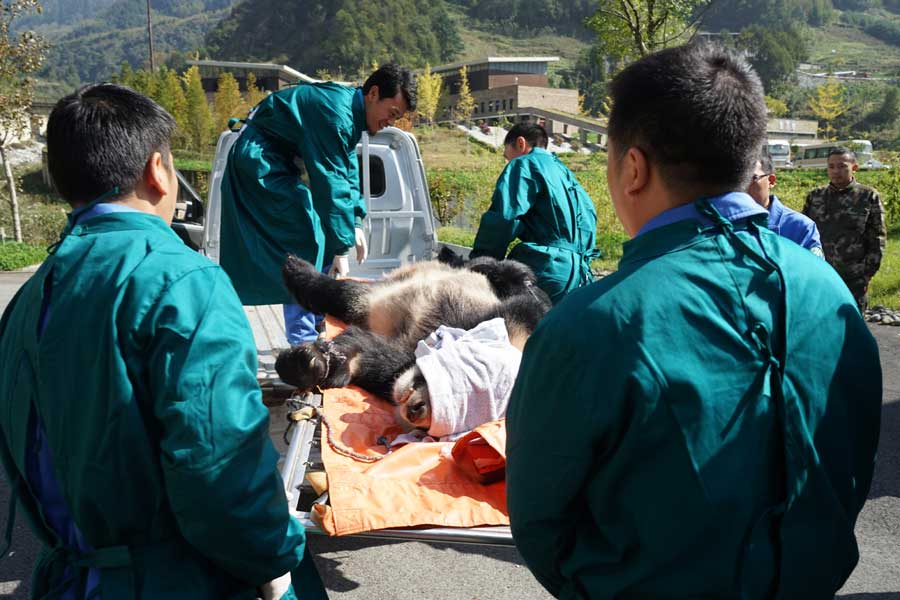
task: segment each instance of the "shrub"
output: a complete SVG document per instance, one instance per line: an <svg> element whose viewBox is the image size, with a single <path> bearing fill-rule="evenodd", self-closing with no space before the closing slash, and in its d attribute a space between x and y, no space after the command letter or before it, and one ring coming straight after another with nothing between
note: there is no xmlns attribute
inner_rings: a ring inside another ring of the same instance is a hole
<svg viewBox="0 0 900 600"><path fill-rule="evenodd" d="M46 258L47 252L45 248L17 242L0 243L0 271L10 271L19 269L40 263Z"/></svg>

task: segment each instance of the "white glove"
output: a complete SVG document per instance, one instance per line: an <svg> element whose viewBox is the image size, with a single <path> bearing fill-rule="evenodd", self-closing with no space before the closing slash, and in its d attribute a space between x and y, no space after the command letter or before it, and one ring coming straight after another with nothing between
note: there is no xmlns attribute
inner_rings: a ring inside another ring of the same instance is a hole
<svg viewBox="0 0 900 600"><path fill-rule="evenodd" d="M364 230L361 228L355 228L355 243L357 263L361 264L366 260L368 252L366 237Z"/></svg>
<svg viewBox="0 0 900 600"><path fill-rule="evenodd" d="M328 273L328 275L335 278L348 276L349 271L349 258L347 254L334 256L333 263Z"/></svg>
<svg viewBox="0 0 900 600"><path fill-rule="evenodd" d="M286 594L292 582L290 572L285 574L260 586L258 590L263 600L278 600Z"/></svg>

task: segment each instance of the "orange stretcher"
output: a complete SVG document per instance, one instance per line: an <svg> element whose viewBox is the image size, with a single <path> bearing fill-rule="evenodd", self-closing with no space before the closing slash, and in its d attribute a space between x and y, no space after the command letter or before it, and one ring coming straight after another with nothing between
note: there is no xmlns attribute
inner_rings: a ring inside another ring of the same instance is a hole
<svg viewBox="0 0 900 600"><path fill-rule="evenodd" d="M282 468L282 476L295 515L310 532L332 535L357 535L382 538L498 545L513 545L507 511L504 475L505 459L505 422L501 421L486 423L455 442L420 442L389 448L384 442L395 438L401 431L395 423L389 404L358 388L347 387L291 399L293 424L288 450ZM305 510L299 506L300 494L317 425L320 429L322 460L327 478L327 490Z"/></svg>

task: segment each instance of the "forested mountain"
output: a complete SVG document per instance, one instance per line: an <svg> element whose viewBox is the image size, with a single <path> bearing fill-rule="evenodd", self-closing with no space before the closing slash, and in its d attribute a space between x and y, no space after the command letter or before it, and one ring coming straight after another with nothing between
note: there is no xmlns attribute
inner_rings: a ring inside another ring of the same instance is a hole
<svg viewBox="0 0 900 600"><path fill-rule="evenodd" d="M548 30L558 34L571 35L577 37L589 37L590 33L585 24L585 19L593 15L597 8L598 0L448 0L448 2L463 7L470 18L477 21L479 26L510 34L537 32Z"/></svg>
<svg viewBox="0 0 900 600"><path fill-rule="evenodd" d="M222 59L241 60L270 60L289 64L302 71L313 73L320 69L351 75L391 59L410 65L438 64L453 59L461 49L461 42L454 23L449 18L444 1L426 0L310 0L289 3L282 0L256 0L242 3L207 37L207 50L211 56Z"/></svg>

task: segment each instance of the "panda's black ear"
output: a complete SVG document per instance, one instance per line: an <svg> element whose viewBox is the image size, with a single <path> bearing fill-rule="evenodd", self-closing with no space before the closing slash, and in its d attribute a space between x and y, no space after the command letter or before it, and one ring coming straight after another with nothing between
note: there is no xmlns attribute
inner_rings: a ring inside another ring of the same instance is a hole
<svg viewBox="0 0 900 600"><path fill-rule="evenodd" d="M447 246L442 246L437 257L438 262L457 268L464 267L465 261L462 256L458 254Z"/></svg>

